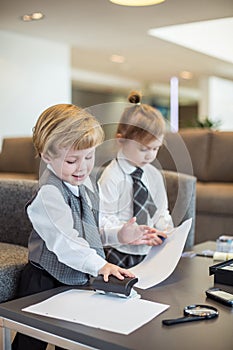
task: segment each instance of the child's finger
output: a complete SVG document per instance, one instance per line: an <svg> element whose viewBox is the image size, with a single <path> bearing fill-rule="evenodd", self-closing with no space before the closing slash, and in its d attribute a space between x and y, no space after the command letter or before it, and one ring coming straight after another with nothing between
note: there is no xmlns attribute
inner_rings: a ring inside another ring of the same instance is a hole
<svg viewBox="0 0 233 350"><path fill-rule="evenodd" d="M135 223L136 221L136 217L132 217L125 225L125 226L129 226Z"/></svg>
<svg viewBox="0 0 233 350"><path fill-rule="evenodd" d="M104 273L103 276L104 281L107 282L108 282L109 273L108 275L108 273Z"/></svg>
<svg viewBox="0 0 233 350"><path fill-rule="evenodd" d="M126 269L121 269L121 273L126 277L135 277L135 275L133 273Z"/></svg>
<svg viewBox="0 0 233 350"><path fill-rule="evenodd" d="M142 239L138 239L130 243L130 245L140 245L147 244L148 243L148 239L140 238Z"/></svg>

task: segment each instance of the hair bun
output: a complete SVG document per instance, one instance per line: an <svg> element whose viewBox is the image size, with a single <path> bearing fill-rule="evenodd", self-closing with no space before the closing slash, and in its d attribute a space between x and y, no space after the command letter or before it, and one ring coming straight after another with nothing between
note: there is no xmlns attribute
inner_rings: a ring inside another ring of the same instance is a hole
<svg viewBox="0 0 233 350"><path fill-rule="evenodd" d="M140 92L136 91L132 91L128 97L128 101L131 103L137 104L140 103L141 99L142 96Z"/></svg>

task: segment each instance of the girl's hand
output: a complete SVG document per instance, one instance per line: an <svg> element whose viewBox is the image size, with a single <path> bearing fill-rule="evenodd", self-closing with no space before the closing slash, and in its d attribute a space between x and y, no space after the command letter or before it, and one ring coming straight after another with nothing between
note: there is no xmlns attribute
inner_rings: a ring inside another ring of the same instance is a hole
<svg viewBox="0 0 233 350"><path fill-rule="evenodd" d="M138 241L136 242L143 242L137 244L145 244L144 240L144 236L150 232L151 230L152 229L148 226L144 225L137 225L136 223L136 219L137 218L133 217L126 223L123 226L119 231L118 234L118 239L121 244L136 244L132 242Z"/></svg>
<svg viewBox="0 0 233 350"><path fill-rule="evenodd" d="M165 239L167 238L167 234L165 232L157 230L158 229L152 228L151 228L150 232L149 232L143 236L143 241L146 243L143 243L149 246L156 246L162 244L164 240Z"/></svg>
<svg viewBox="0 0 233 350"><path fill-rule="evenodd" d="M136 276L126 269L120 267L116 265L110 263L106 263L99 271L98 273L99 275L103 275L103 278L105 282L108 282L108 278L111 274L121 280L123 280L125 276L126 277L134 277Z"/></svg>

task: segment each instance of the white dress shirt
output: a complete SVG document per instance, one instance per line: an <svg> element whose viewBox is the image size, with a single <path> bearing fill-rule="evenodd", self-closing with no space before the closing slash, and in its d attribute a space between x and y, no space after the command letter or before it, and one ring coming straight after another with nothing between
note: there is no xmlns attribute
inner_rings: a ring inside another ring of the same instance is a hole
<svg viewBox="0 0 233 350"><path fill-rule="evenodd" d="M94 276L98 276L98 271L106 264L105 260L97 254L95 250L91 248L86 240L79 236L79 232L74 229L74 224L71 209L66 203L61 193L58 188L52 185L43 185L40 189L36 197L28 207L27 210L28 215L33 226L36 231L44 241L48 249L56 254L58 260L72 268ZM67 183L65 183L76 196L79 196L79 191L78 186L73 186ZM93 188L89 177L83 184L93 191ZM88 205L92 205L90 201Z"/></svg>
<svg viewBox="0 0 233 350"><path fill-rule="evenodd" d="M120 150L117 157L105 169L99 181L100 197L100 223L101 231L104 236L105 245L113 246L116 249L122 252L132 254L147 254L150 249L150 247L146 245L122 245L116 240L117 233L124 223L133 217L133 181L131 175L130 175L136 168L127 161ZM168 210L168 204L166 191L161 173L160 171L150 164L146 164L143 168L142 182L144 183L150 193L153 200L157 208L155 213L152 218L148 214L148 220L145 224L151 227L154 227L162 231L170 229L173 225L172 219Z"/></svg>

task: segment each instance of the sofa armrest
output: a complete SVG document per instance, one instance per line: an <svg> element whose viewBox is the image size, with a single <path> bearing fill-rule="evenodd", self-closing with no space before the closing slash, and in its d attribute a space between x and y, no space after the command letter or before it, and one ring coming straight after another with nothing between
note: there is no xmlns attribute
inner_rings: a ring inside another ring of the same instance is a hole
<svg viewBox="0 0 233 350"><path fill-rule="evenodd" d="M196 209L196 178L193 176L175 172L171 171L163 170L161 172L164 177L165 186L167 191L169 209L175 226L177 226L184 221L189 218L193 219L191 228L186 242L185 249L190 249L194 245L195 237L195 231Z"/></svg>
<svg viewBox="0 0 233 350"><path fill-rule="evenodd" d="M21 272L27 263L28 259L28 249L19 245L3 243L0 242L0 303L13 299L17 296L17 290Z"/></svg>

